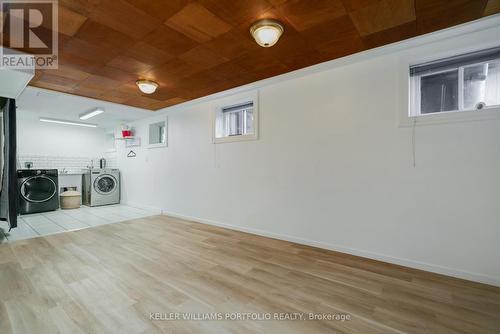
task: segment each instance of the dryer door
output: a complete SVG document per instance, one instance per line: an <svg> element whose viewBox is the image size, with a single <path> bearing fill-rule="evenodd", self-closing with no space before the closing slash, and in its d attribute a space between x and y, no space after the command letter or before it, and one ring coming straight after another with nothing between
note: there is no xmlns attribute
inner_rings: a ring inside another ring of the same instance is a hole
<svg viewBox="0 0 500 334"><path fill-rule="evenodd" d="M40 203L45 202L49 200L56 195L57 191L57 187L55 183L51 178L44 176L35 176L27 178L21 185L20 188L20 193L23 199L29 202L36 203Z"/></svg>
<svg viewBox="0 0 500 334"><path fill-rule="evenodd" d="M115 190L116 192L117 185L117 181L115 177L109 174L102 174L97 177L94 181L93 186L95 191L99 194L103 195L107 195L112 194Z"/></svg>

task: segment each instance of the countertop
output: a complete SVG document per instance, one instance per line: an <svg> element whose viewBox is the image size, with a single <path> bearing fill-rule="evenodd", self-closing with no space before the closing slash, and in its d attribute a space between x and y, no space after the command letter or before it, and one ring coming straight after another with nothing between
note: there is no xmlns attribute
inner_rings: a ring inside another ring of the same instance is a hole
<svg viewBox="0 0 500 334"><path fill-rule="evenodd" d="M58 174L59 176L63 176L68 175L68 176L75 175L80 175L84 174L89 170L81 169L65 169L64 171L60 170L58 170Z"/></svg>

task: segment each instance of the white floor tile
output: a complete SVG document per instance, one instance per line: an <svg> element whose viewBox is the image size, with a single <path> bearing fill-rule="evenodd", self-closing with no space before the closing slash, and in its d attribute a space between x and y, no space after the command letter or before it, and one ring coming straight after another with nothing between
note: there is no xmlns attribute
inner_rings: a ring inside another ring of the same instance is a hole
<svg viewBox="0 0 500 334"><path fill-rule="evenodd" d="M64 213L64 211L63 211L55 213L51 213L47 215L44 216L66 230L74 230L89 227L90 225L76 219Z"/></svg>
<svg viewBox="0 0 500 334"><path fill-rule="evenodd" d="M103 218L95 216L84 220L83 221L83 222L91 226L96 226L113 223L113 221L107 220Z"/></svg>
<svg viewBox="0 0 500 334"><path fill-rule="evenodd" d="M18 226L10 231L5 233L6 236L9 241L14 240L19 240L31 238L39 236L39 234L28 225L26 224L22 221L18 221Z"/></svg>
<svg viewBox="0 0 500 334"><path fill-rule="evenodd" d="M32 226L35 231L39 234L42 235L46 235L61 232L66 231L64 228L58 225L54 222L53 222L49 224L41 224L34 226Z"/></svg>
<svg viewBox="0 0 500 334"><path fill-rule="evenodd" d="M8 231L9 227L9 223L5 221L0 221L0 229L2 229L6 231Z"/></svg>
<svg viewBox="0 0 500 334"><path fill-rule="evenodd" d="M22 219L28 224L32 227L34 227L38 225L51 224L53 224L53 222L47 218L42 215L34 215L36 216L29 215L25 215L27 216L22 216Z"/></svg>
<svg viewBox="0 0 500 334"><path fill-rule="evenodd" d="M114 221L127 220L122 218L124 218L124 217L114 214L106 210L98 209L94 209L91 214L98 217L103 218L110 221Z"/></svg>
<svg viewBox="0 0 500 334"><path fill-rule="evenodd" d="M82 219L86 218L90 216L90 217L95 216L88 211L77 209L76 210L72 210L65 213L67 215L77 219Z"/></svg>
<svg viewBox="0 0 500 334"><path fill-rule="evenodd" d="M65 210L62 210L57 212L46 214L47 215L43 215L50 220L55 222L59 224L60 223L64 223L69 221L73 221L77 220L77 219L67 214Z"/></svg>
<svg viewBox="0 0 500 334"><path fill-rule="evenodd" d="M44 213L25 215L18 217L18 227L7 233L9 227L6 222L0 222L0 242L7 241L27 239L41 235L46 235L55 233L108 224L139 218L158 214L161 212L153 212L149 210L119 204L115 205L92 207L83 206L79 209L65 210L60 210ZM5 235L2 240L2 232L2 228Z"/></svg>
<svg viewBox="0 0 500 334"><path fill-rule="evenodd" d="M7 242L7 238L5 234L4 233L4 229L0 227L0 244L1 244L5 242Z"/></svg>
<svg viewBox="0 0 500 334"><path fill-rule="evenodd" d="M69 231L74 230L76 230L93 226L77 220L72 220L70 221L58 222L58 225Z"/></svg>

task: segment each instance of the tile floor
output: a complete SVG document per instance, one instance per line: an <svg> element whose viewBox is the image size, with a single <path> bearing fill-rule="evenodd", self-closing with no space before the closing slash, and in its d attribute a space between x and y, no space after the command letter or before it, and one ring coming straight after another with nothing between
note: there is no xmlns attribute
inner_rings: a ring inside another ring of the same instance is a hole
<svg viewBox="0 0 500 334"><path fill-rule="evenodd" d="M97 207L89 207L83 206L79 209L65 210L60 210L49 212L19 216L18 219L18 227L9 232L7 222L0 222L0 243L9 241L27 239L39 236L91 227L100 225L113 223L149 216L161 214L160 212L148 209L134 207L120 204Z"/></svg>

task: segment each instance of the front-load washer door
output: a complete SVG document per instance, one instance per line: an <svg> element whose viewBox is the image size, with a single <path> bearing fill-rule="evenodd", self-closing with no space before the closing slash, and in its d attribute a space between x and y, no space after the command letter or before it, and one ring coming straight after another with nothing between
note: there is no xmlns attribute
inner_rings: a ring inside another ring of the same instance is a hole
<svg viewBox="0 0 500 334"><path fill-rule="evenodd" d="M42 203L47 201L53 198L57 193L57 187L55 183L52 179L42 175L43 176L35 176L27 178L20 186L20 193L23 199L29 202L34 203Z"/></svg>
<svg viewBox="0 0 500 334"><path fill-rule="evenodd" d="M109 174L102 174L97 177L94 181L93 185L94 189L98 194L103 195L109 195L115 192L117 188L118 184L118 183L117 179L113 176Z"/></svg>

